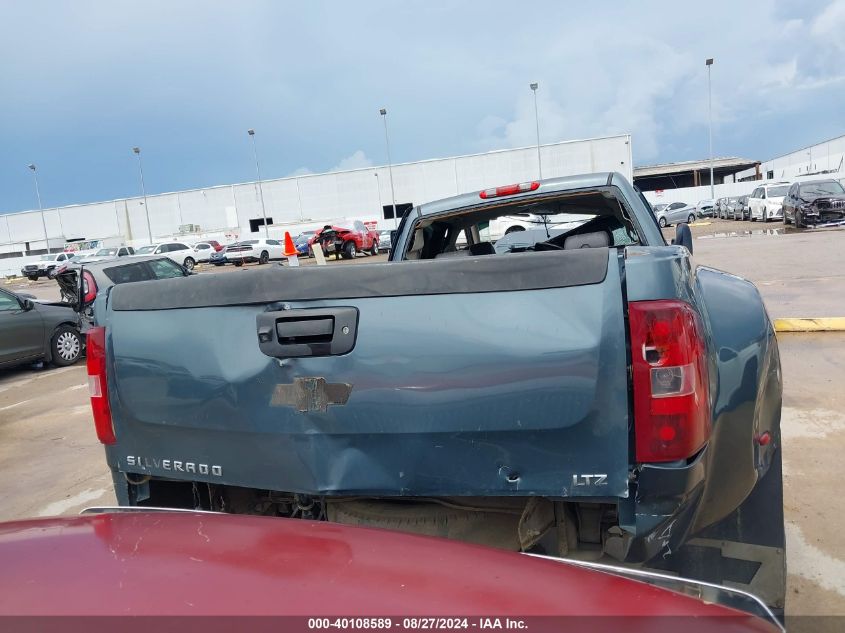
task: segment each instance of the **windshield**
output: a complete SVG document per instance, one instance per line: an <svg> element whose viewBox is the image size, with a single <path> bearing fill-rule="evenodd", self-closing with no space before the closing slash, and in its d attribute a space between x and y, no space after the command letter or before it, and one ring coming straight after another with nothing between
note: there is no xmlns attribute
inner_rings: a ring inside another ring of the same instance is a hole
<svg viewBox="0 0 845 633"><path fill-rule="evenodd" d="M154 244L149 246L144 246L136 249L135 254L140 255L151 254L155 251L156 247Z"/></svg>
<svg viewBox="0 0 845 633"><path fill-rule="evenodd" d="M819 182L808 183L800 186L800 196L812 198L825 196L845 194L845 190L840 183L833 181Z"/></svg>
<svg viewBox="0 0 845 633"><path fill-rule="evenodd" d="M790 185L781 185L779 186L771 187L767 189L767 198L782 197L786 195Z"/></svg>
<svg viewBox="0 0 845 633"><path fill-rule="evenodd" d="M96 252L95 255L98 256L107 256L114 255L118 252L116 248L104 248L106 249L101 249Z"/></svg>

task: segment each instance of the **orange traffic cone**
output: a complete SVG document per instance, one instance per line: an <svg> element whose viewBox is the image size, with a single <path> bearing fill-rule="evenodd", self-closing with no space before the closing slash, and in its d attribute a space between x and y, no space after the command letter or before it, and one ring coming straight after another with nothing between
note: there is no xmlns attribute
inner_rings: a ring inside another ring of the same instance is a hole
<svg viewBox="0 0 845 633"><path fill-rule="evenodd" d="M288 266L298 266L298 256L297 251L293 243L290 233L286 231L284 238L284 255L288 260Z"/></svg>

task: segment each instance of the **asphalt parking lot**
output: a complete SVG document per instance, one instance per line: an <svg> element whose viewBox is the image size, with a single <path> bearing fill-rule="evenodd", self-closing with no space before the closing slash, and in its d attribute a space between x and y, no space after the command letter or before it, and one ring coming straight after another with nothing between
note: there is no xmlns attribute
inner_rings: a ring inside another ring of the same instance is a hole
<svg viewBox="0 0 845 633"><path fill-rule="evenodd" d="M835 475L845 449L845 350L845 333L779 334L784 377L783 439L784 445L785 506L789 584L787 614L845 615L845 542L838 539L839 518L845 515L845 501ZM63 369L35 369L28 367L0 370L0 492L0 520L74 513L87 506L115 504L102 450L95 437L85 385L85 364ZM696 223L693 228L696 263L732 272L756 282L772 317L809 317L842 316L845 291L845 230L784 231L783 225L713 220ZM53 281L14 283L10 288L52 301L59 297ZM256 267L209 269L200 274L247 274ZM354 264L387 260L385 255L374 257L360 256ZM665 234L671 238L675 229L667 227ZM349 265L342 261L330 265Z"/></svg>

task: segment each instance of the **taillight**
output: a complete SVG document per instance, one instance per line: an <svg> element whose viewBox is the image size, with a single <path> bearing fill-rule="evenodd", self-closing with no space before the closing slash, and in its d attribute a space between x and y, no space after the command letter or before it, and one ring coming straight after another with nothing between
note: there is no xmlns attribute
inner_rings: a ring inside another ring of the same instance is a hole
<svg viewBox="0 0 845 633"><path fill-rule="evenodd" d="M106 368L106 350L105 327L92 327L87 334L87 367L89 392L97 437L102 444L112 444L116 443L108 397L108 388Z"/></svg>
<svg viewBox="0 0 845 633"><path fill-rule="evenodd" d="M540 182L534 181L498 187L484 190L479 193L480 198L485 199L517 194L535 190L539 188Z"/></svg>
<svg viewBox="0 0 845 633"><path fill-rule="evenodd" d="M710 435L709 383L706 350L699 319L690 305L678 300L635 301L629 304L629 316L633 373L634 421L636 461L641 462L660 462L684 459L693 455L701 449Z"/></svg>
<svg viewBox="0 0 845 633"><path fill-rule="evenodd" d="M84 305L88 305L93 302L96 298L98 290L93 274L88 271L83 270L82 275L82 281L83 303Z"/></svg>

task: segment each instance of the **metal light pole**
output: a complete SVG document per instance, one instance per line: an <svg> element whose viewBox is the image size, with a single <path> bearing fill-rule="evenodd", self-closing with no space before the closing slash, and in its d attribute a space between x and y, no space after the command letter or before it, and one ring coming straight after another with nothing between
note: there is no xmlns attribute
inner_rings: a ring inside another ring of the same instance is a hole
<svg viewBox="0 0 845 633"><path fill-rule="evenodd" d="M377 171L374 175L376 179L377 185L377 191L379 203L379 207L381 215L383 216L383 211L384 213L382 202L380 191L380 182Z"/></svg>
<svg viewBox="0 0 845 633"><path fill-rule="evenodd" d="M265 231L265 238L269 238L269 231L267 221L265 205L263 195L263 190L260 172L260 165L258 160L254 129L248 129L247 132L251 138L252 142L256 167L260 199Z"/></svg>
<svg viewBox="0 0 845 633"><path fill-rule="evenodd" d="M379 111L383 119L385 132L386 145L388 162L389 176L391 188L391 194L393 214L394 224L394 229L396 229L398 225L398 221L396 215L395 195L394 184L392 173L392 163L390 155L390 150L388 129L386 115L387 117L387 110L382 107Z"/></svg>
<svg viewBox="0 0 845 633"><path fill-rule="evenodd" d="M535 82L530 84L530 89L532 90L534 97L536 132L537 144L536 142L538 162L539 177L542 181L542 170L540 146L540 138L539 121L537 99L537 95L538 83Z"/></svg>
<svg viewBox="0 0 845 633"><path fill-rule="evenodd" d="M27 166L33 173L37 198L42 222L47 251L48 255L50 251L50 247L43 207L40 192L37 176L37 169L36 164L32 163Z"/></svg>
<svg viewBox="0 0 845 633"><path fill-rule="evenodd" d="M706 65L708 73L708 108L709 130L709 153L710 175L710 187L711 199L715 199L714 188L713 148L712 135L712 99L711 76L711 70L714 60L713 58L706 58Z"/></svg>
<svg viewBox="0 0 845 633"><path fill-rule="evenodd" d="M146 221L148 228L148 232L150 244L153 244L153 235L151 230L151 226L149 214L149 210L145 188L145 185L142 166L141 152L140 147L133 147L132 149L133 153L137 156L138 160L140 179L141 186L144 202Z"/></svg>

